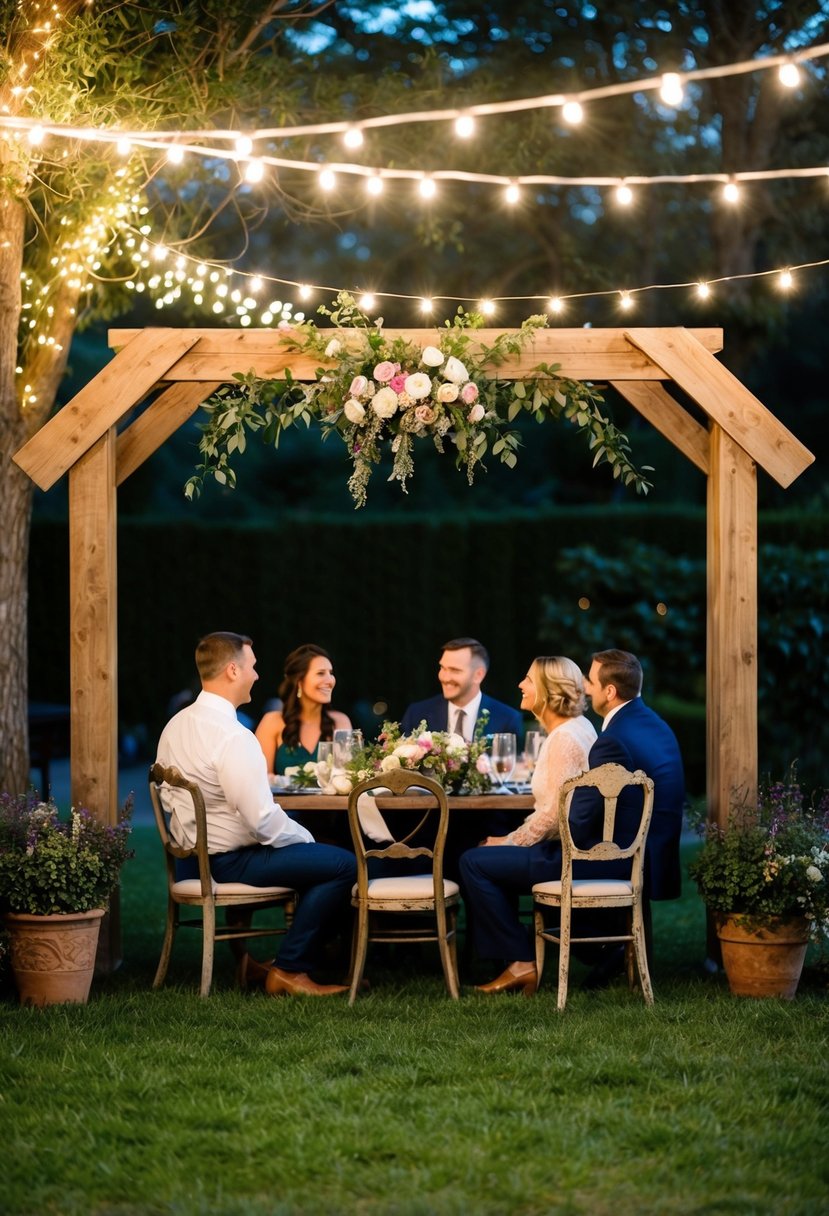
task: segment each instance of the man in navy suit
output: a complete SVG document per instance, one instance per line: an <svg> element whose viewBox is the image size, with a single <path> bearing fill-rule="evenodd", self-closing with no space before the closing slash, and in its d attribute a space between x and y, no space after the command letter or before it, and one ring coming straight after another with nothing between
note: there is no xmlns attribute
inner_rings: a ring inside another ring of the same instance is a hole
<svg viewBox="0 0 829 1216"><path fill-rule="evenodd" d="M485 710L489 714L482 731L486 735L503 732L515 734L519 747L523 732L522 718L518 710L482 693L481 685L489 667L489 655L484 646L475 638L461 637L449 641L443 645L438 675L442 690L440 695L409 705L402 716L401 727L404 734L410 734L424 719L429 730L454 731L470 741L473 737L477 721ZM458 726L458 713L463 716Z"/></svg>
<svg viewBox="0 0 829 1216"><path fill-rule="evenodd" d="M481 685L489 666L489 655L484 646L474 638L460 637L449 641L443 645L438 674L443 693L432 698L409 705L400 721L403 734L414 732L423 720L429 730L450 731L461 735L468 741L474 737L476 725L486 712L481 728L482 734L513 733L520 749L523 732L522 716L518 710L482 693ZM445 852L444 868L447 875L456 879L460 855L487 836L505 834L518 826L525 816L517 812L494 811L474 816L468 814L456 816L450 820Z"/></svg>

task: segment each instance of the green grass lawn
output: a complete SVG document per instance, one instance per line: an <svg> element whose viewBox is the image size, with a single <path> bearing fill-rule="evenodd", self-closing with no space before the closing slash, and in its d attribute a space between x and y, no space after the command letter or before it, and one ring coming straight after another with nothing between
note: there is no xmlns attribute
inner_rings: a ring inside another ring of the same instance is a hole
<svg viewBox="0 0 829 1216"><path fill-rule="evenodd" d="M340 999L312 1001L241 994L233 989L230 952L219 947L214 994L198 999L198 937L177 944L167 987L150 991L164 924L163 867L153 828L135 829L137 856L123 875L124 965L114 976L95 980L89 1006L20 1009L7 988L0 1004L0 1212L80 1214L395 1214L698 1214L829 1214L829 1159L827 1155L827 991L821 968L810 968L794 1003L730 998L724 979L704 972L704 912L688 881L684 900L655 907L654 1009L619 984L600 994L579 991L581 968L574 963L570 1001L563 1015L555 1012L553 953L542 993L532 999L479 997L468 987L458 1004L445 995L437 957L424 947L420 964L379 953L367 969L373 988L351 1009Z"/></svg>

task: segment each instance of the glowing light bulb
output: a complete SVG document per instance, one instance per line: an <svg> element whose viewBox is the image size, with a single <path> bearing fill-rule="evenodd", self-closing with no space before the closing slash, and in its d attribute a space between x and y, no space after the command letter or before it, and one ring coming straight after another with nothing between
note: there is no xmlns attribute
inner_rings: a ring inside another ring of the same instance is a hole
<svg viewBox="0 0 829 1216"><path fill-rule="evenodd" d="M801 78L801 73L796 63L789 61L780 66L778 75L781 84L788 88L795 88L800 84Z"/></svg>
<svg viewBox="0 0 829 1216"><path fill-rule="evenodd" d="M366 189L369 194L373 196L378 196L383 192L384 184L382 179L379 174L373 174L366 179Z"/></svg>
<svg viewBox="0 0 829 1216"><path fill-rule="evenodd" d="M710 297L711 291L710 284L703 282L697 283L696 292L698 297L702 299L706 299Z"/></svg>
<svg viewBox="0 0 829 1216"><path fill-rule="evenodd" d="M310 288L307 284L303 284L299 286L298 292L300 299L305 300L310 299L312 293Z"/></svg>
<svg viewBox="0 0 829 1216"><path fill-rule="evenodd" d="M723 188L722 194L725 201L731 204L737 203L740 199L740 189L736 182L730 180Z"/></svg>
<svg viewBox="0 0 829 1216"><path fill-rule="evenodd" d="M235 150L241 158L249 157L253 147L253 141L247 135L239 135L235 142Z"/></svg>
<svg viewBox="0 0 829 1216"><path fill-rule="evenodd" d="M551 297L548 303L548 307L549 311L555 314L559 314L563 311L564 305L562 300L558 297Z"/></svg>
<svg viewBox="0 0 829 1216"><path fill-rule="evenodd" d="M780 272L778 276L778 285L781 290L786 291L790 290L794 284L794 279L792 273L788 269Z"/></svg>
<svg viewBox="0 0 829 1216"><path fill-rule="evenodd" d="M251 292L255 293L261 290L263 286L263 279L259 276L255 276L250 279L249 287Z"/></svg>
<svg viewBox="0 0 829 1216"><path fill-rule="evenodd" d="M263 181L265 172L265 167L262 161L257 159L252 159L246 162L243 175L246 182L253 184Z"/></svg>
<svg viewBox="0 0 829 1216"><path fill-rule="evenodd" d="M427 314L432 312L434 306L432 300L428 298L424 298L420 300L419 305L420 311Z"/></svg>
<svg viewBox="0 0 829 1216"><path fill-rule="evenodd" d="M129 155L132 147L131 141L126 137L120 137L116 143L116 149L119 154L123 156Z"/></svg>
<svg viewBox="0 0 829 1216"><path fill-rule="evenodd" d="M684 90L681 77L676 73L669 72L662 75L660 90L660 97L665 104L672 107L677 107L682 103L684 96Z"/></svg>
<svg viewBox="0 0 829 1216"><path fill-rule="evenodd" d="M625 311L632 310L634 302L631 293L627 291L620 292L619 301L620 308Z"/></svg>
<svg viewBox="0 0 829 1216"><path fill-rule="evenodd" d="M167 152L167 159L172 164L181 164L184 159L184 150L177 145L171 145Z"/></svg>
<svg viewBox="0 0 829 1216"><path fill-rule="evenodd" d="M583 108L578 101L570 101L565 103L562 109L562 118L570 125L579 125L583 120L584 115Z"/></svg>
<svg viewBox="0 0 829 1216"><path fill-rule="evenodd" d="M331 169L322 169L319 174L319 184L321 189L327 192L333 191L336 186L336 176Z"/></svg>
<svg viewBox="0 0 829 1216"><path fill-rule="evenodd" d="M616 189L615 195L617 203L623 206L627 206L631 204L633 200L633 192L629 186L623 182Z"/></svg>
<svg viewBox="0 0 829 1216"><path fill-rule="evenodd" d="M363 131L358 127L350 127L343 133L343 142L345 146L351 149L356 149L362 147L364 143L364 138Z"/></svg>
<svg viewBox="0 0 829 1216"><path fill-rule="evenodd" d="M422 198L427 199L433 198L436 193L436 184L431 177L423 177L419 183L419 192Z"/></svg>
<svg viewBox="0 0 829 1216"><path fill-rule="evenodd" d="M154 250L153 256L156 261L164 261L168 255L168 249L162 245L157 245Z"/></svg>
<svg viewBox="0 0 829 1216"><path fill-rule="evenodd" d="M520 199L521 194L519 186L515 183L511 183L505 190L505 196L506 202L512 205L517 203Z"/></svg>
<svg viewBox="0 0 829 1216"><path fill-rule="evenodd" d="M40 125L35 125L29 129L28 138L30 145L35 146L39 146L43 141L45 134L44 128Z"/></svg>
<svg viewBox="0 0 829 1216"><path fill-rule="evenodd" d="M460 138L469 138L473 135L475 128L475 122L471 115L460 115L455 122L455 133Z"/></svg>
<svg viewBox="0 0 829 1216"><path fill-rule="evenodd" d="M364 293L359 300L359 307L364 312L370 312L375 306L375 299L373 295L369 293Z"/></svg>
<svg viewBox="0 0 829 1216"><path fill-rule="evenodd" d="M486 316L490 316L494 315L496 308L495 303L491 300L485 299L481 301L480 308L481 313Z"/></svg>

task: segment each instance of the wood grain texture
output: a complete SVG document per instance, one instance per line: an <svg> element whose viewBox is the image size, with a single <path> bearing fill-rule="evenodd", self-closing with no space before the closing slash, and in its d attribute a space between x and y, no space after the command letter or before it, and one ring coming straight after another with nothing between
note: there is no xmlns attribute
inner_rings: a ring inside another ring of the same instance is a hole
<svg viewBox="0 0 829 1216"><path fill-rule="evenodd" d="M207 398L220 387L220 382L179 382L171 385L117 437L117 471L116 478L118 487L149 458L180 426L184 424Z"/></svg>
<svg viewBox="0 0 829 1216"><path fill-rule="evenodd" d="M623 396L630 404L703 473L707 475L709 470L709 433L675 401L659 382L626 382L612 381L611 386Z"/></svg>

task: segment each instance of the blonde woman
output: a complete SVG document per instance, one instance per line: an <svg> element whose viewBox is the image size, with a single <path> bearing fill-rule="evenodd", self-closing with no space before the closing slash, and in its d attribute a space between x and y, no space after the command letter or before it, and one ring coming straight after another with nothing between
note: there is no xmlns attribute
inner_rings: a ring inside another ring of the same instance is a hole
<svg viewBox="0 0 829 1216"><path fill-rule="evenodd" d="M539 983L534 962L534 947L518 916L518 896L529 891L535 883L560 878L561 860L557 811L559 791L565 780L588 769L588 756L597 734L585 715L584 679L578 665L567 657L537 657L519 686L522 692L521 709L532 713L547 732L532 778L535 808L520 827L504 837L487 837L480 847L467 851L461 858L461 882L470 917L479 957L510 960L502 975L477 990L487 993L520 990L530 996Z"/></svg>

